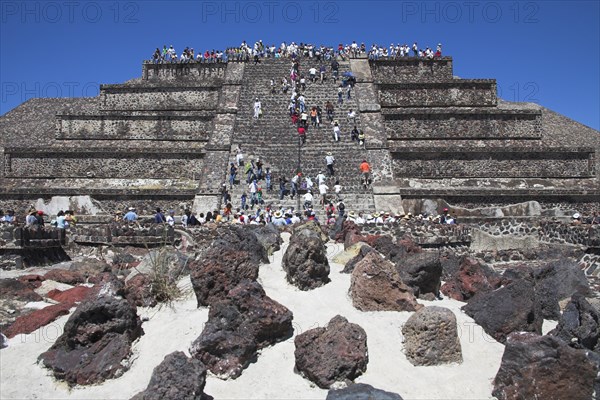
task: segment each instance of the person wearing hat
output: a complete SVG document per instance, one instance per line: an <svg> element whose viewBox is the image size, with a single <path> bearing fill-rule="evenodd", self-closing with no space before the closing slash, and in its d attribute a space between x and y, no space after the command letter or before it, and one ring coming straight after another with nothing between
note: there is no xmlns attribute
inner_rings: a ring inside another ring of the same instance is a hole
<svg viewBox="0 0 600 400"><path fill-rule="evenodd" d="M574 225L581 225L582 223L581 214L577 212L572 216L573 219L571 224Z"/></svg>
<svg viewBox="0 0 600 400"><path fill-rule="evenodd" d="M39 226L43 226L44 224L44 212L40 210L38 210L35 216L36 220L35 225Z"/></svg>
<svg viewBox="0 0 600 400"><path fill-rule="evenodd" d="M334 176L335 174L334 168L335 160L334 156L333 156L332 152L328 152L325 158L326 165L329 173L329 176Z"/></svg>
<svg viewBox="0 0 600 400"><path fill-rule="evenodd" d="M135 211L135 208L133 207L129 207L128 210L128 212L124 215L123 220L128 222L132 222L137 220L138 217Z"/></svg>
<svg viewBox="0 0 600 400"><path fill-rule="evenodd" d="M273 215L272 221L271 221L273 225L278 226L282 226L286 225L286 222L284 218L283 217L282 212L278 210Z"/></svg>

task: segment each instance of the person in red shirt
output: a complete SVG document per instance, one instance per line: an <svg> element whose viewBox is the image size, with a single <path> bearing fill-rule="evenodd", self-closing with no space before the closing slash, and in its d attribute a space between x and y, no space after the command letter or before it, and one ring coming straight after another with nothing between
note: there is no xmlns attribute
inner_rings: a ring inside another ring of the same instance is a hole
<svg viewBox="0 0 600 400"><path fill-rule="evenodd" d="M363 177L363 185L366 189L366 187L370 182L370 167L369 163L365 160L363 160L360 165L359 168Z"/></svg>
<svg viewBox="0 0 600 400"><path fill-rule="evenodd" d="M306 130L304 126L300 125L297 129L302 144L305 144L306 138Z"/></svg>

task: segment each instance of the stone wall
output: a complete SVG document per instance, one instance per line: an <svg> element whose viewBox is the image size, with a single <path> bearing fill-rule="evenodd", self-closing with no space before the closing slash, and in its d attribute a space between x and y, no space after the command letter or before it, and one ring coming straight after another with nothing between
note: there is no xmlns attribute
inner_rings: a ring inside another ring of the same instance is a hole
<svg viewBox="0 0 600 400"><path fill-rule="evenodd" d="M119 87L108 85L101 85L100 102L100 106L102 110L126 110L130 111L141 110L215 110L219 97L219 87L175 87L171 86L159 87L141 87L137 88Z"/></svg>
<svg viewBox="0 0 600 400"><path fill-rule="evenodd" d="M227 64L221 63L196 63L196 62L181 64L175 63L154 64L146 61L142 66L142 78L145 80L174 80L184 78L194 78L205 81L216 78L224 78Z"/></svg>
<svg viewBox="0 0 600 400"><path fill-rule="evenodd" d="M148 140L207 141L209 133L212 129L212 118L208 116L147 115L141 116L115 116L93 115L59 115L57 119L58 128L56 134L56 139L97 139Z"/></svg>
<svg viewBox="0 0 600 400"><path fill-rule="evenodd" d="M457 139L504 139L508 138L515 139L541 139L541 112L491 112L485 113L480 110L462 114L458 109L450 112L436 112L429 110L412 111L396 110L395 114L384 114L385 128L388 138L394 140L436 139L440 140Z"/></svg>
<svg viewBox="0 0 600 400"><path fill-rule="evenodd" d="M447 107L451 106L464 107L481 107L494 106L497 104L496 85L496 80L477 80L455 80L450 82L428 83L384 84L379 85L379 100L382 107Z"/></svg>
<svg viewBox="0 0 600 400"><path fill-rule="evenodd" d="M374 80L379 83L392 82L432 82L449 80L453 78L453 73L452 58L446 57L440 59L430 60L419 58L407 57L394 60L371 60L369 62Z"/></svg>
<svg viewBox="0 0 600 400"><path fill-rule="evenodd" d="M29 177L36 178L48 177L65 178L74 178L81 177L134 179L145 178L193 178L201 174L203 154L197 152L183 153L153 152L148 150L128 153L103 151L99 150L92 152L79 151L75 152L62 152L28 153L23 151L5 154L5 175L9 177L25 178Z"/></svg>
<svg viewBox="0 0 600 400"><path fill-rule="evenodd" d="M154 224L140 225L136 223L132 224L113 223L106 225L82 226L74 227L69 230L69 238L73 241L80 244L97 244L123 246L127 245L132 246L158 246L172 244L174 240L174 228L166 224Z"/></svg>
<svg viewBox="0 0 600 400"><path fill-rule="evenodd" d="M494 152L476 150L468 152L453 151L449 148L444 149L408 149L394 150L393 159L393 169L395 178L408 177L429 178L452 177L468 178L472 177L487 178L485 177L514 178L520 177L529 178L563 178L590 177L594 175L592 159L593 154L589 150L575 151L571 149L560 152L550 150L537 152L533 151L520 151L516 149L498 149Z"/></svg>

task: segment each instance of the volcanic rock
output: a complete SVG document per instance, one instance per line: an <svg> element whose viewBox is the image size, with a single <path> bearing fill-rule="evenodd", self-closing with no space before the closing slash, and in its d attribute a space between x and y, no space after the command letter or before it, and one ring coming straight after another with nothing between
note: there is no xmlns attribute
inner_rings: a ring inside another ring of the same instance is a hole
<svg viewBox="0 0 600 400"><path fill-rule="evenodd" d="M330 281L329 276L330 270L327 255L326 248L319 234L313 230L304 228L306 229L295 229L290 239L289 245L283 257L282 266L286 273L286 277L287 281L302 290L310 290L322 286Z"/></svg>
<svg viewBox="0 0 600 400"><path fill-rule="evenodd" d="M188 358L183 352L177 351L167 355L159 365L154 368L150 381L146 389L134 396L131 400L151 400L178 399L201 400L206 398L203 392L206 381L206 376L207 370L202 362L194 358Z"/></svg>
<svg viewBox="0 0 600 400"><path fill-rule="evenodd" d="M396 262L396 267L401 278L404 283L412 288L416 297L429 293L433 294L436 297L438 297L441 284L442 267L437 254L427 253L408 253Z"/></svg>
<svg viewBox="0 0 600 400"><path fill-rule="evenodd" d="M245 280L228 292L227 298L211 304L208 320L201 334L193 343L190 352L194 357L200 360L216 375L224 379L231 378L237 378L252 360L256 359L257 351L267 346L286 339L290 337L293 331L292 322L292 313L287 308L268 297L258 282Z"/></svg>
<svg viewBox="0 0 600 400"><path fill-rule="evenodd" d="M96 292L93 288L85 286L78 286L62 291L58 289L54 289L48 292L46 296L51 299L60 303L78 303L82 301L87 298L90 294Z"/></svg>
<svg viewBox="0 0 600 400"><path fill-rule="evenodd" d="M52 269L44 275L45 280L50 280L71 285L75 285L86 282L84 275L78 272L64 269Z"/></svg>
<svg viewBox="0 0 600 400"><path fill-rule="evenodd" d="M84 385L97 383L119 376L128 369L127 360L131 353L131 343L142 335L141 321L137 315L135 306L126 300L107 296L102 296L80 305L65 324L63 333L49 350L41 354L39 358L47 368L51 369L57 379L62 379L71 385L77 384Z"/></svg>
<svg viewBox="0 0 600 400"><path fill-rule="evenodd" d="M264 226L260 225L248 225L248 227L254 235L266 252L267 255L270 256L276 251L280 250L280 246L283 242L280 232L274 225L270 224Z"/></svg>
<svg viewBox="0 0 600 400"><path fill-rule="evenodd" d="M19 334L28 334L33 332L40 328L49 324L61 316L66 315L69 313L70 308L74 307L74 303L60 303L62 304L52 305L25 314L18 317L4 332L7 337L11 338Z"/></svg>
<svg viewBox="0 0 600 400"><path fill-rule="evenodd" d="M125 293L124 297L139 307L155 307L158 303L156 297L152 292L152 281L150 277L144 274L137 274L125 283Z"/></svg>
<svg viewBox="0 0 600 400"><path fill-rule="evenodd" d="M595 351L600 353L600 313L580 294L574 294L562 314L557 327L552 331L548 333L561 339L572 347L579 348L583 348Z"/></svg>
<svg viewBox="0 0 600 400"><path fill-rule="evenodd" d="M370 385L361 383L352 384L345 388L337 390L330 389L325 400L402 400L401 396L397 394L377 389Z"/></svg>
<svg viewBox="0 0 600 400"><path fill-rule="evenodd" d="M441 289L442 293L449 297L459 301L467 301L478 293L482 293L492 291L498 288L501 282L501 276L493 270L485 265L470 257L462 257L459 262L458 270L445 282Z"/></svg>
<svg viewBox="0 0 600 400"><path fill-rule="evenodd" d="M518 399L571 400L589 400L593 398L595 378L598 372L598 365L587 358L585 351L571 348L561 340L553 336L540 336L530 333L519 332L510 334L506 341L506 345L499 370L494 380L494 389L492 394L500 400Z"/></svg>
<svg viewBox="0 0 600 400"><path fill-rule="evenodd" d="M479 293L461 308L480 325L486 333L498 341L503 343L509 334L516 331L534 332L540 334L543 320L538 302L535 298L534 286L531 282L524 280L519 280L492 292Z"/></svg>
<svg viewBox="0 0 600 400"><path fill-rule="evenodd" d="M428 365L437 365L455 362L459 363L462 362L462 352L457 330L457 323L455 315L448 309L435 306L431 306L422 308L410 317L404 325L402 329L402 333L404 337L404 347L407 358L412 364L417 366Z"/></svg>
<svg viewBox="0 0 600 400"><path fill-rule="evenodd" d="M362 311L385 311L389 310L402 311L415 311L423 306L418 304L411 288L403 283L394 265L374 251L366 255L361 261L357 263L352 273L350 291L354 307Z"/></svg>
<svg viewBox="0 0 600 400"><path fill-rule="evenodd" d="M259 270L259 265L251 254L246 251L238 251L231 249L226 249L219 247L213 247L208 250L199 261L195 261L190 264L190 275L192 284L197 298L198 306L207 306L211 304L215 301L222 300L227 297L227 293L245 279L253 281L257 279Z"/></svg>
<svg viewBox="0 0 600 400"><path fill-rule="evenodd" d="M330 321L326 327L314 328L295 337L295 352L296 368L302 375L322 388L327 389L337 381L353 380L365 371L368 363L367 339L365 331L357 324L349 323L344 317L337 315Z"/></svg>
<svg viewBox="0 0 600 400"><path fill-rule="evenodd" d="M0 280L0 296L4 299L26 301L26 302L33 301L41 301L42 297L33 290L39 286L38 282L25 282L18 279L9 278Z"/></svg>
<svg viewBox="0 0 600 400"><path fill-rule="evenodd" d="M373 251L375 251L372 247L365 243L359 242L352 246L361 245L358 251L358 254L351 259L346 263L344 269L340 272L345 273L352 273L357 263L361 261L366 255Z"/></svg>

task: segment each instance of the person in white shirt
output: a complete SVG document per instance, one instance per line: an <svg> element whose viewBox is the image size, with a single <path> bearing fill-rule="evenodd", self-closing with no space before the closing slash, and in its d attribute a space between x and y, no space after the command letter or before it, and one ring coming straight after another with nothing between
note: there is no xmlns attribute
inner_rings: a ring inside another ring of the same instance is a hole
<svg viewBox="0 0 600 400"><path fill-rule="evenodd" d="M170 226L174 226L175 222L174 215L174 210L170 210L169 213L170 214L166 217L166 221Z"/></svg>
<svg viewBox="0 0 600 400"><path fill-rule="evenodd" d="M310 78L313 83L316 81L316 75L317 71L316 68L313 67L309 69Z"/></svg>
<svg viewBox="0 0 600 400"><path fill-rule="evenodd" d="M325 158L326 165L330 176L334 176L335 174L334 168L335 160L331 152L328 152L326 157Z"/></svg>
<svg viewBox="0 0 600 400"><path fill-rule="evenodd" d="M316 178L317 182L317 185L320 186L320 185L325 183L326 179L326 177L322 170L320 171Z"/></svg>
<svg viewBox="0 0 600 400"><path fill-rule="evenodd" d="M339 126L337 122L334 125L333 129L333 133L334 141L338 142L340 141L340 137L341 131Z"/></svg>
<svg viewBox="0 0 600 400"><path fill-rule="evenodd" d="M330 188L324 183L323 183L319 185L319 191L321 196L321 200L320 202L322 203L323 207L325 207L327 203L327 190Z"/></svg>
<svg viewBox="0 0 600 400"><path fill-rule="evenodd" d="M348 118L349 123L355 124L356 122L356 112L351 109L350 109L347 115L347 120Z"/></svg>
<svg viewBox="0 0 600 400"><path fill-rule="evenodd" d="M313 196L310 190L304 195L304 208L307 209L312 208L312 205L314 197Z"/></svg>
<svg viewBox="0 0 600 400"><path fill-rule="evenodd" d="M340 200L340 196L342 189L342 187L338 180L337 179L334 186L334 190L336 197L336 201L338 201Z"/></svg>
<svg viewBox="0 0 600 400"><path fill-rule="evenodd" d="M254 119L258 119L259 118L261 113L262 113L262 108L261 103L257 97L254 104Z"/></svg>

